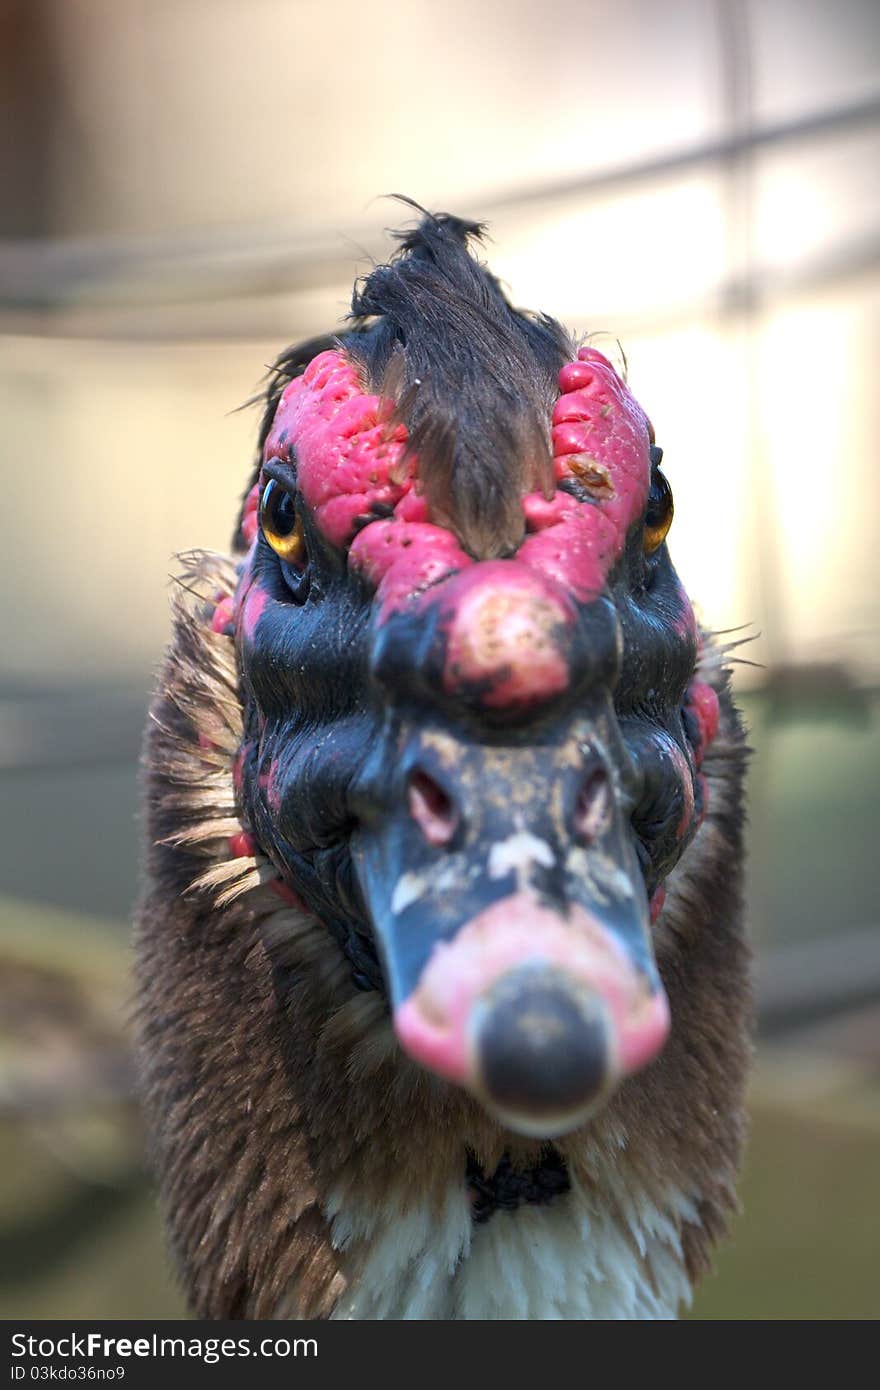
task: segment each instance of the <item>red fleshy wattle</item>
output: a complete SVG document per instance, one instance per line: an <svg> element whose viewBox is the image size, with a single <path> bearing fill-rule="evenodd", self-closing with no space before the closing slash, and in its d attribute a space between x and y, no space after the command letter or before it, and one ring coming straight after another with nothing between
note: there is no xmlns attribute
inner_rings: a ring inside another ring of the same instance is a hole
<svg viewBox="0 0 880 1390"><path fill-rule="evenodd" d="M219 599L216 605L212 619L211 626L213 632L220 634L224 633L233 621L234 613L234 599L230 596L226 596Z"/></svg>
<svg viewBox="0 0 880 1390"><path fill-rule="evenodd" d="M243 831L230 836L228 842L230 855L235 858L242 857L253 857L257 850L256 842L250 833Z"/></svg>
<svg viewBox="0 0 880 1390"><path fill-rule="evenodd" d="M697 765L699 766L706 749L717 736L720 716L718 696L713 687L706 682L694 680L687 691L687 703L697 722L699 729L699 742L696 751Z"/></svg>

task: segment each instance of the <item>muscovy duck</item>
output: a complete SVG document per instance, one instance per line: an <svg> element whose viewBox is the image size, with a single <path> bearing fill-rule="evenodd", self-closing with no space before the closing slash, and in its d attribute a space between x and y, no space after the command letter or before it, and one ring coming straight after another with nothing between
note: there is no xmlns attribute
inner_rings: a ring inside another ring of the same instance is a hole
<svg viewBox="0 0 880 1390"><path fill-rule="evenodd" d="M744 737L720 641L699 626L666 550L674 504L650 423L622 378L594 346L579 346L551 319L515 310L475 252L482 228L448 215L424 215L388 260L355 285L351 316L339 332L284 353L270 378L255 470L246 489L232 556L193 554L174 601L174 632L156 693L144 751L145 884L137 917L139 1052L143 1094L170 1239L193 1310L208 1318L645 1318L675 1316L734 1208L749 1042L748 959L741 922Z"/></svg>

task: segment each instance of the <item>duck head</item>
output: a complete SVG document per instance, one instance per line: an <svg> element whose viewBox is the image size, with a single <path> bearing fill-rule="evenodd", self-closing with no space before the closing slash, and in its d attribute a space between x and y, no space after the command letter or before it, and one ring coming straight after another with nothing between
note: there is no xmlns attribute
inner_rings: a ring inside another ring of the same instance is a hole
<svg viewBox="0 0 880 1390"><path fill-rule="evenodd" d="M622 1080L659 1056L671 1019L651 940L666 875L687 850L705 804L699 761L718 721L714 693L695 678L698 638L693 613L666 551L673 502L649 421L610 361L593 347L576 348L556 324L516 312L467 246L479 229L452 218L426 217L390 264L374 271L355 294L351 327L336 339L312 342L283 359L266 415L259 458L240 519L240 584L226 620L236 636L246 734L236 768L242 814L291 897L321 920L347 957L355 985L386 997L401 1048L430 1073L470 1092L508 1129L549 1138L581 1125Z"/></svg>

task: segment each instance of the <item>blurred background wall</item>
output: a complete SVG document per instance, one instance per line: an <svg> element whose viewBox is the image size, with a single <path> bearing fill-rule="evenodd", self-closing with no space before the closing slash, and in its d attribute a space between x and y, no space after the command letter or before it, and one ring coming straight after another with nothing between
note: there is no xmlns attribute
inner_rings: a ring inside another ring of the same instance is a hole
<svg viewBox="0 0 880 1390"><path fill-rule="evenodd" d="M654 419L677 501L672 554L707 623L757 633L736 673L752 729L750 912L756 946L760 1036L744 1214L695 1308L701 1316L876 1316L880 1311L880 1215L875 1193L880 1147L880 951L874 877L879 769L875 441L880 433L880 7L872 0L450 0L446 4L289 0L0 0L0 386L5 507L0 715L0 1251L0 1310L7 1316L145 1316L180 1313L141 1163L125 1038L128 915L136 881L136 754L151 678L167 632L166 580L180 549L225 546L252 452L256 415L237 411L282 345L332 326L345 311L353 277L389 249L384 229L408 213L377 196L392 191L490 223L489 258L518 303L548 311L627 360L631 385Z"/></svg>

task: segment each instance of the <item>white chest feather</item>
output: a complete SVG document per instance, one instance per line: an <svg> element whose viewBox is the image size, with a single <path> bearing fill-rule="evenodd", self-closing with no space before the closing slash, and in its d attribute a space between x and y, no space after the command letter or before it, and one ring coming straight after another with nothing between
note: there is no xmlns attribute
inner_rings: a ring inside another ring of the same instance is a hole
<svg viewBox="0 0 880 1390"><path fill-rule="evenodd" d="M423 1208L372 1211L336 1206L331 1212L334 1245L349 1254L349 1286L333 1316L348 1319L660 1319L676 1317L680 1305L690 1299L690 1286L683 1266L679 1228L681 1219L695 1220L695 1210L687 1200L672 1192L663 1210L628 1193L615 1193L614 1211L577 1187L549 1204L496 1212L486 1224L474 1225L464 1187L451 1193L441 1213Z"/></svg>

